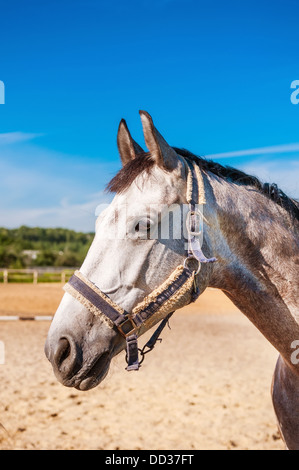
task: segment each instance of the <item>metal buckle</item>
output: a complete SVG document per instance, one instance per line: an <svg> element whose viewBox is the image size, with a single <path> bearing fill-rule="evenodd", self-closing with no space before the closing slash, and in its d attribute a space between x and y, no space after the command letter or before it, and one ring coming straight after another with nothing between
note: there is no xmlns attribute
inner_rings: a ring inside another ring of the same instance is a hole
<svg viewBox="0 0 299 470"><path fill-rule="evenodd" d="M190 269L187 265L188 261L192 260L196 260L198 264L198 266L197 270L193 269L193 271L195 274L196 275L200 272L201 268L201 264L200 260L193 255L191 255L184 259L183 267L186 268Z"/></svg>
<svg viewBox="0 0 299 470"><path fill-rule="evenodd" d="M117 326L118 331L122 334L121 335L125 337L125 338L129 336L134 332L136 331L137 327L137 326L131 318L125 318L123 322L118 325Z"/></svg>

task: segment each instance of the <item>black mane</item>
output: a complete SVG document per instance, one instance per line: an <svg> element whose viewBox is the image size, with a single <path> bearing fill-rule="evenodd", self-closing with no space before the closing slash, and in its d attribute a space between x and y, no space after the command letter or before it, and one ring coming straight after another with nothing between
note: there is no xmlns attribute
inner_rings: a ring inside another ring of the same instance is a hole
<svg viewBox="0 0 299 470"><path fill-rule="evenodd" d="M287 196L282 190L278 188L276 184L262 183L257 177L249 175L235 168L229 166L225 166L211 160L196 156L187 150L174 147L176 153L193 161L204 171L209 172L227 181L244 186L251 186L255 188L260 192L275 202L286 210L290 214L293 219L299 220L299 202ZM154 165L154 161L149 154L145 152L137 155L135 159L126 164L108 184L106 190L110 192L120 193L125 191L130 186L137 176L144 172L150 173Z"/></svg>

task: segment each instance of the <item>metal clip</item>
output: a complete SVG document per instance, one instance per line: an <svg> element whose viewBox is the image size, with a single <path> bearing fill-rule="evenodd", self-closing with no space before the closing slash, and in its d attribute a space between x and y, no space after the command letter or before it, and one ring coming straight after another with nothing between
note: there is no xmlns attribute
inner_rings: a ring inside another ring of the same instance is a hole
<svg viewBox="0 0 299 470"><path fill-rule="evenodd" d="M202 234L202 230L198 231L195 231L196 223L196 218L198 218L198 226L200 227L201 224L203 219L203 216L200 211L196 210L191 210L187 213L186 222L186 227L189 235L192 236L199 236ZM194 220L191 219L193 218Z"/></svg>

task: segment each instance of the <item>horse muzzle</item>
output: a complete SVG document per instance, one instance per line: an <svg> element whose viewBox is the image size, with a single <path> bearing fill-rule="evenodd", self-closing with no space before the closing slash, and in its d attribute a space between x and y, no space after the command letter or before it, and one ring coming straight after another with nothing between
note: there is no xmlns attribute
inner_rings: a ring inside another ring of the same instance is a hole
<svg viewBox="0 0 299 470"><path fill-rule="evenodd" d="M90 347L90 351L88 355L84 354L81 348L70 335L65 335L58 340L52 348L48 337L45 346L45 352L46 356L52 365L55 376L64 386L77 388L79 390L88 390L98 385L106 376L108 372L111 360L111 353L107 350L100 351L101 348L97 347L96 355L93 347Z"/></svg>
<svg viewBox="0 0 299 470"><path fill-rule="evenodd" d="M68 387L74 387L81 390L87 390L94 387L100 383L107 375L112 357L125 348L125 342L123 338L114 331L109 328L105 328L105 323L99 318L93 315L85 308L68 294L65 294L56 313L49 330L45 344L44 351L53 368L54 373L59 382Z"/></svg>

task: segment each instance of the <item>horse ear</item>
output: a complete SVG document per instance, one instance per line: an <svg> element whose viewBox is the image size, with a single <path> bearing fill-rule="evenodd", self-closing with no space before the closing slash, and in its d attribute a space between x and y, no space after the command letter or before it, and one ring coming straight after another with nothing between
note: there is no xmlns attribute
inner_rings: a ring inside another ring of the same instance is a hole
<svg viewBox="0 0 299 470"><path fill-rule="evenodd" d="M177 167L178 163L178 157L174 149L166 142L162 136L157 130L154 125L151 116L145 111L139 111L141 118L143 129L145 141L147 147L152 156L160 167L166 170L170 171Z"/></svg>
<svg viewBox="0 0 299 470"><path fill-rule="evenodd" d="M123 166L130 161L136 158L136 154L144 151L132 138L127 126L126 122L123 118L119 125L117 137L117 144L121 159Z"/></svg>

